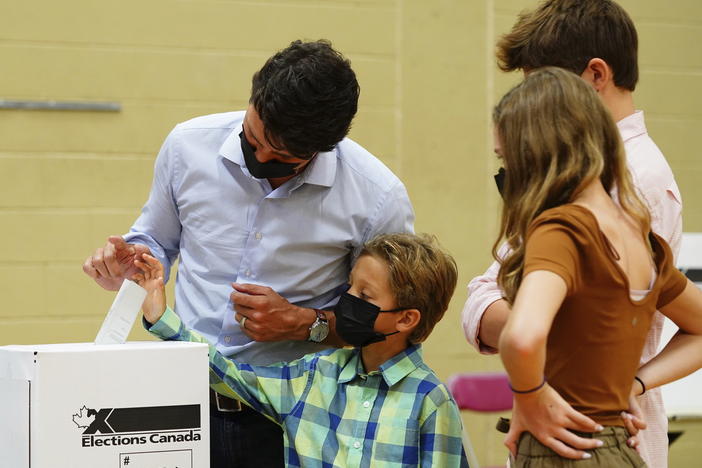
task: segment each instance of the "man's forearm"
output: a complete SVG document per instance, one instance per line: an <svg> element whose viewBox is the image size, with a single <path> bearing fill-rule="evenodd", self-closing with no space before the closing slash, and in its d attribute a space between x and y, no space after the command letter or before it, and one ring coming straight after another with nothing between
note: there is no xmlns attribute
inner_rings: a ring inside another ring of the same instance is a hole
<svg viewBox="0 0 702 468"><path fill-rule="evenodd" d="M510 306L506 300L501 299L492 303L485 311L481 319L478 336L482 345L498 349L500 335L507 321L510 310Z"/></svg>

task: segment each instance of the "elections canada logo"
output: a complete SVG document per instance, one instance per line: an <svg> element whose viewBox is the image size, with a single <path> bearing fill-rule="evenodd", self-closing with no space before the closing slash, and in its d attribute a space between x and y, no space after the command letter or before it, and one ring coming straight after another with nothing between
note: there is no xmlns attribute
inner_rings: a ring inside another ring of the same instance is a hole
<svg viewBox="0 0 702 468"><path fill-rule="evenodd" d="M72 420L76 427L82 430L81 447L124 446L133 445L189 442L201 440L200 405L186 405L146 407L109 408L93 409L83 405L77 413L72 415Z"/></svg>

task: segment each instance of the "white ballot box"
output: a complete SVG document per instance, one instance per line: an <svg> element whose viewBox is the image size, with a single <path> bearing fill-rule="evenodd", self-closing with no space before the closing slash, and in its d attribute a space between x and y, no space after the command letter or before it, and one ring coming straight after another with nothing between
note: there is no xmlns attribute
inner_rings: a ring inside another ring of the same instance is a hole
<svg viewBox="0 0 702 468"><path fill-rule="evenodd" d="M684 378L663 386L662 391L663 399L667 414L671 420L678 419L702 419L702 370L699 370ZM678 268L702 290L702 233L683 233L680 251L677 262ZM673 322L666 318L664 324L659 351L666 345L679 329Z"/></svg>
<svg viewBox="0 0 702 468"><path fill-rule="evenodd" d="M209 440L208 349L205 344L181 342L131 342L117 345L99 345L91 344L17 345L0 347L0 468L209 468Z"/></svg>

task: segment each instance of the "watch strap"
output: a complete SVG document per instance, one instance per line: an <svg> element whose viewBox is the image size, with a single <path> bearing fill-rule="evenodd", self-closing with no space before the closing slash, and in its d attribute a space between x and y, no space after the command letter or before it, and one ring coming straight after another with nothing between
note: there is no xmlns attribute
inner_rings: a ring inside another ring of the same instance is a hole
<svg viewBox="0 0 702 468"><path fill-rule="evenodd" d="M317 316L317 318L313 324L317 322L317 320L324 322L328 322L328 321L325 314L324 313L321 309L313 309L315 312Z"/></svg>

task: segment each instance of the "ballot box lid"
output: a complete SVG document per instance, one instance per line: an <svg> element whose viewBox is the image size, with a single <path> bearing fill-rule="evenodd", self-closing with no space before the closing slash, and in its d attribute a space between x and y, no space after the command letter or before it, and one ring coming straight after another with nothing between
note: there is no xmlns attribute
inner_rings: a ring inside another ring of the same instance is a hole
<svg viewBox="0 0 702 468"><path fill-rule="evenodd" d="M0 378L32 380L35 374L35 365L40 355L113 353L115 352L140 353L150 351L167 351L175 349L201 348L206 349L208 345L201 343L170 341L136 341L122 344L99 345L92 343L67 343L0 346Z"/></svg>
<svg viewBox="0 0 702 468"><path fill-rule="evenodd" d="M123 344L108 344L100 345L93 343L66 343L44 344L18 345L12 345L0 346L0 351L19 352L21 353L26 352L52 352L91 352L110 351L122 349L127 349L137 351L147 349L154 349L161 348L166 349L176 347L201 347L207 345L202 343L175 341L131 341Z"/></svg>

